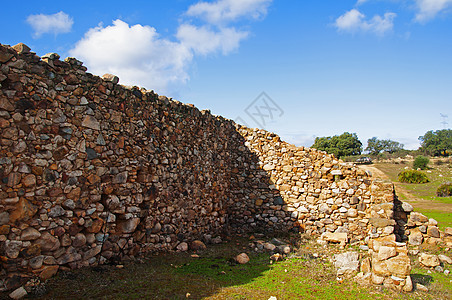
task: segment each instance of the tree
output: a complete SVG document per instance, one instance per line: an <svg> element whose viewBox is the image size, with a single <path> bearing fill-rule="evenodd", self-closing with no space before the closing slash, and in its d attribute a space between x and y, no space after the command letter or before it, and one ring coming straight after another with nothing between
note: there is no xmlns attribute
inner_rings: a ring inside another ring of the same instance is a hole
<svg viewBox="0 0 452 300"><path fill-rule="evenodd" d="M398 142L390 140L380 140L376 137L374 137L367 140L367 146L365 150L369 152L369 154L376 155L381 154L379 153L384 152L393 153L402 150L403 150L404 145Z"/></svg>
<svg viewBox="0 0 452 300"><path fill-rule="evenodd" d="M333 154L337 157L340 157L352 155L357 155L361 154L362 148L362 144L359 140L356 133L350 133L346 132L338 136L328 137L317 137L314 143L311 147L316 149L325 151L328 153Z"/></svg>
<svg viewBox="0 0 452 300"><path fill-rule="evenodd" d="M424 152L434 156L449 156L452 151L452 129L443 129L445 130L429 131L419 138L421 145L420 150L424 151Z"/></svg>

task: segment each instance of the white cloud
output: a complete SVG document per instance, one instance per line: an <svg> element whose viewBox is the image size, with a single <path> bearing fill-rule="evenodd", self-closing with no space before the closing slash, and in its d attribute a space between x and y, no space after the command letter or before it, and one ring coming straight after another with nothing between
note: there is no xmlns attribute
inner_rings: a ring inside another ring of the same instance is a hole
<svg viewBox="0 0 452 300"><path fill-rule="evenodd" d="M415 17L415 20L422 23L432 19L438 14L442 11L452 7L452 0L416 0L416 3L418 11Z"/></svg>
<svg viewBox="0 0 452 300"><path fill-rule="evenodd" d="M159 36L154 27L138 25L131 26L120 20L113 21L113 25L105 27L101 26L90 29L80 41L75 46L69 53L84 62L92 73L99 75L110 73L117 75L123 84L138 85L155 90L159 93L172 93L189 80L188 68L193 59L194 55L206 55L218 52L225 55L238 49L241 41L248 37L249 32L232 27L229 23L241 17L248 16L258 18L266 14L267 8L272 0L219 0L215 2L199 2L189 7L185 16L198 17L208 23L198 26L190 24L191 19L186 21L179 26L174 41Z"/></svg>
<svg viewBox="0 0 452 300"><path fill-rule="evenodd" d="M383 17L376 15L370 20L366 20L366 16L360 12L356 9L352 9L336 19L335 25L338 30L344 32L372 32L378 35L382 36L393 29L393 23L394 19L397 15L391 12L385 13Z"/></svg>
<svg viewBox="0 0 452 300"><path fill-rule="evenodd" d="M205 55L219 51L221 51L224 56L233 51L239 47L240 41L248 36L248 32L238 31L234 28L223 28L216 31L206 26L198 27L187 24L182 24L179 28L176 36L180 40L182 44L191 49L197 54Z"/></svg>
<svg viewBox="0 0 452 300"><path fill-rule="evenodd" d="M91 72L100 75L107 73L116 74L120 79L120 83L138 85L166 92L169 86L184 84L188 79L187 66L192 60L192 52L181 43L175 42L160 38L154 27L137 25L131 26L120 20L115 20L112 25L107 27L99 26L89 30L70 52L70 54L85 62Z"/></svg>
<svg viewBox="0 0 452 300"><path fill-rule="evenodd" d="M42 14L32 15L28 16L26 21L30 24L34 31L34 37L39 38L43 34L48 33L52 33L56 35L62 33L67 33L71 31L73 23L73 19L67 14L61 11L54 14L48 15Z"/></svg>
<svg viewBox="0 0 452 300"><path fill-rule="evenodd" d="M193 17L198 17L212 24L220 24L226 22L230 22L242 17L250 17L256 19L266 15L268 7L273 0L218 0L215 2L199 2L190 6L186 14Z"/></svg>

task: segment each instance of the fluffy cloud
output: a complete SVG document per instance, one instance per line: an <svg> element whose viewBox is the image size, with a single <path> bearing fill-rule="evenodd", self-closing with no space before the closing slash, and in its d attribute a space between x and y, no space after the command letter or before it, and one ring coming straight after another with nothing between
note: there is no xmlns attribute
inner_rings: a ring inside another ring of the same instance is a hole
<svg viewBox="0 0 452 300"><path fill-rule="evenodd" d="M99 26L89 30L69 53L85 62L91 72L100 75L110 73L120 76L121 83L143 86L165 92L170 86L183 84L188 80L187 65L192 61L192 52L182 44L161 38L153 27L137 25L131 26L120 20L115 20L112 25L107 27Z"/></svg>
<svg viewBox="0 0 452 300"><path fill-rule="evenodd" d="M73 19L67 14L61 11L54 14L48 15L42 14L32 15L28 16L27 20L26 20L28 24L30 24L34 31L34 37L39 38L43 34L48 33L52 33L56 35L62 33L66 33L71 31L73 23Z"/></svg>
<svg viewBox="0 0 452 300"><path fill-rule="evenodd" d="M183 45L193 50L197 54L206 55L214 52L221 51L224 56L233 51L239 47L240 41L248 36L248 32L237 31L235 28L222 28L218 30L211 29L210 27L206 26L199 27L188 24L184 24L179 27L177 34L177 37Z"/></svg>
<svg viewBox="0 0 452 300"><path fill-rule="evenodd" d="M256 19L266 15L268 7L273 0L219 0L215 2L199 2L189 7L188 11L185 13L189 16L198 17L212 24L219 24L234 21L239 18L246 16Z"/></svg>
<svg viewBox="0 0 452 300"><path fill-rule="evenodd" d="M338 30L344 32L372 32L378 35L382 36L393 29L393 22L396 15L395 13L385 13L383 17L376 14L371 20L366 20L366 16L360 12L356 9L352 9L336 19L335 25Z"/></svg>
<svg viewBox="0 0 452 300"><path fill-rule="evenodd" d="M155 90L159 93L170 94L177 91L179 87L189 81L188 68L195 55L206 55L214 53L219 53L226 55L239 48L240 42L250 34L229 24L241 17L248 16L258 18L266 14L267 7L272 0L219 0L215 3L200 2L189 7L184 16L199 18L207 23L198 26L192 25L189 20L185 20L179 27L174 40L160 37L155 28L149 26L135 25L131 26L120 20L115 20L112 25L105 27L101 25L88 31L69 53L84 62L92 73L99 75L110 73L117 75L123 84L138 85Z"/></svg>
<svg viewBox="0 0 452 300"><path fill-rule="evenodd" d="M440 12L452 7L452 0L416 0L416 4L418 9L418 11L415 17L415 20L419 22L425 22L429 20L434 18Z"/></svg>

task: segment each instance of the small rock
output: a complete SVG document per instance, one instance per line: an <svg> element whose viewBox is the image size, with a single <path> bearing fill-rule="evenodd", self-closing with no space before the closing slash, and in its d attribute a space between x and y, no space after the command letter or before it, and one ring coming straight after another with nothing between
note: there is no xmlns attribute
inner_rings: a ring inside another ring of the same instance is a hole
<svg viewBox="0 0 452 300"><path fill-rule="evenodd" d="M416 283L416 289L423 292L428 292L429 290L427 287L419 283Z"/></svg>
<svg viewBox="0 0 452 300"><path fill-rule="evenodd" d="M273 251L277 248L276 247L274 244L270 243L265 243L264 245L264 249L269 251Z"/></svg>
<svg viewBox="0 0 452 300"><path fill-rule="evenodd" d="M95 117L91 116L92 115L87 115L84 119L82 123L82 126L95 130L100 130L100 124Z"/></svg>
<svg viewBox="0 0 452 300"><path fill-rule="evenodd" d="M39 231L32 227L29 227L22 231L21 238L22 241L28 241L35 240L41 237L41 233Z"/></svg>
<svg viewBox="0 0 452 300"><path fill-rule="evenodd" d="M414 245L421 245L423 241L423 237L422 233L418 230L411 230L409 237L409 244Z"/></svg>
<svg viewBox="0 0 452 300"><path fill-rule="evenodd" d="M4 225L8 223L10 219L10 217L9 213L4 211L0 213L0 225Z"/></svg>
<svg viewBox="0 0 452 300"><path fill-rule="evenodd" d="M449 257L445 255L441 255L443 254L439 255L438 256L439 260L443 263L452 264L452 259Z"/></svg>
<svg viewBox="0 0 452 300"><path fill-rule="evenodd" d="M433 269L436 271L441 273L444 272L444 268L440 266L437 266Z"/></svg>
<svg viewBox="0 0 452 300"><path fill-rule="evenodd" d="M270 255L270 260L273 261L278 262L276 261L281 261L283 260L283 256L281 254L277 253L275 255L274 253L271 257Z"/></svg>
<svg viewBox="0 0 452 300"><path fill-rule="evenodd" d="M24 287L19 287L21 288L18 288L8 295L12 299L21 299L27 295L27 292Z"/></svg>
<svg viewBox="0 0 452 300"><path fill-rule="evenodd" d="M440 237L440 233L438 228L435 226L428 226L427 232L428 236L436 238L439 238Z"/></svg>
<svg viewBox="0 0 452 300"><path fill-rule="evenodd" d="M363 251L368 251L369 249L370 248L366 245L361 245L360 244L359 249Z"/></svg>
<svg viewBox="0 0 452 300"><path fill-rule="evenodd" d="M48 214L50 217L54 218L62 216L65 214L65 210L59 205L57 205L53 207Z"/></svg>
<svg viewBox="0 0 452 300"><path fill-rule="evenodd" d="M430 255L422 252L419 258L419 262L423 265L427 267L435 267L440 265L440 261L437 255Z"/></svg>
<svg viewBox="0 0 452 300"><path fill-rule="evenodd" d="M181 242L181 243L177 245L176 249L179 251L184 252L188 250L188 244L185 242Z"/></svg>
<svg viewBox="0 0 452 300"><path fill-rule="evenodd" d="M452 235L452 227L446 227L444 231L446 235Z"/></svg>
<svg viewBox="0 0 452 300"><path fill-rule="evenodd" d="M109 81L115 84L117 84L119 81L119 77L116 76L111 74L104 74L102 77L105 81Z"/></svg>
<svg viewBox="0 0 452 300"><path fill-rule="evenodd" d="M397 255L397 253L395 247L381 246L380 246L378 254L378 259L381 260L385 260L391 257L393 257Z"/></svg>
<svg viewBox="0 0 452 300"><path fill-rule="evenodd" d="M77 248L80 247L84 246L86 243L86 237L85 235L81 233L77 233L75 236L73 241L72 242L73 247Z"/></svg>
<svg viewBox="0 0 452 300"><path fill-rule="evenodd" d="M383 283L384 279L384 277L377 275L372 273L372 275L371 279L373 284L379 285Z"/></svg>
<svg viewBox="0 0 452 300"><path fill-rule="evenodd" d="M329 242L338 243L344 244L348 242L348 237L347 233L336 233L326 232L321 235L321 239L322 239Z"/></svg>
<svg viewBox="0 0 452 300"><path fill-rule="evenodd" d="M406 202L403 202L402 205L403 212L404 211L409 213L413 211L413 206L410 204Z"/></svg>
<svg viewBox="0 0 452 300"><path fill-rule="evenodd" d="M125 221L121 223L120 223L119 227L122 233L133 233L137 227L140 222L140 218L132 218L130 219Z"/></svg>
<svg viewBox="0 0 452 300"><path fill-rule="evenodd" d="M44 256L40 255L35 257L31 259L30 259L29 263L30 267L34 269L38 269L42 267L44 258Z"/></svg>
<svg viewBox="0 0 452 300"><path fill-rule="evenodd" d="M46 54L41 57L43 59L58 60L60 57L60 55L56 53L48 53Z"/></svg>
<svg viewBox="0 0 452 300"><path fill-rule="evenodd" d="M337 274L338 276L345 275L350 275L354 272L358 270L359 266L359 254L356 252L345 252L347 253L337 254L333 256L334 266L338 269Z"/></svg>
<svg viewBox="0 0 452 300"><path fill-rule="evenodd" d="M405 284L403 288L403 291L406 292L411 292L413 289L413 284L411 278L411 276L407 276L405 280Z"/></svg>
<svg viewBox="0 0 452 300"><path fill-rule="evenodd" d="M22 246L22 242L20 241L13 241L7 240L5 243L5 252L6 256L12 259L14 259L18 257Z"/></svg>
<svg viewBox="0 0 452 300"><path fill-rule="evenodd" d="M202 250L206 249L206 246L202 241L198 240L194 240L190 245L190 249L195 251Z"/></svg>
<svg viewBox="0 0 452 300"><path fill-rule="evenodd" d="M17 53L21 54L25 53L29 53L31 49L26 45L23 43L19 43L15 45L12 48L17 51Z"/></svg>
<svg viewBox="0 0 452 300"><path fill-rule="evenodd" d="M247 254L246 253L242 253L238 255L237 255L235 259L236 259L236 261L240 264L244 264L248 263L250 259L249 258Z"/></svg>

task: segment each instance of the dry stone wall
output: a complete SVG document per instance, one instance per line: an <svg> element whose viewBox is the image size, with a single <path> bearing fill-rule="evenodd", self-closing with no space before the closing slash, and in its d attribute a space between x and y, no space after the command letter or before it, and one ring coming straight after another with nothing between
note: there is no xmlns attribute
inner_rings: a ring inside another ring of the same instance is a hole
<svg viewBox="0 0 452 300"><path fill-rule="evenodd" d="M371 244L373 252L380 252L373 239L391 239L397 255L404 258L403 240L405 225L394 219L394 190L392 184L372 180L367 173L324 152L286 144L276 135L263 130L246 128L231 121L143 89L120 86L115 75L93 76L75 57L62 60L54 53L39 57L24 44L11 47L0 44L0 227L1 289L16 287L33 275L45 280L61 269L75 268L131 258L142 253L186 248L186 242L200 239L206 242L221 242L221 235L230 232L285 230L294 230L321 236L319 242ZM383 281L395 274L406 279L408 273L385 269ZM395 257L380 255L378 262ZM378 261L372 260L371 274Z"/></svg>

